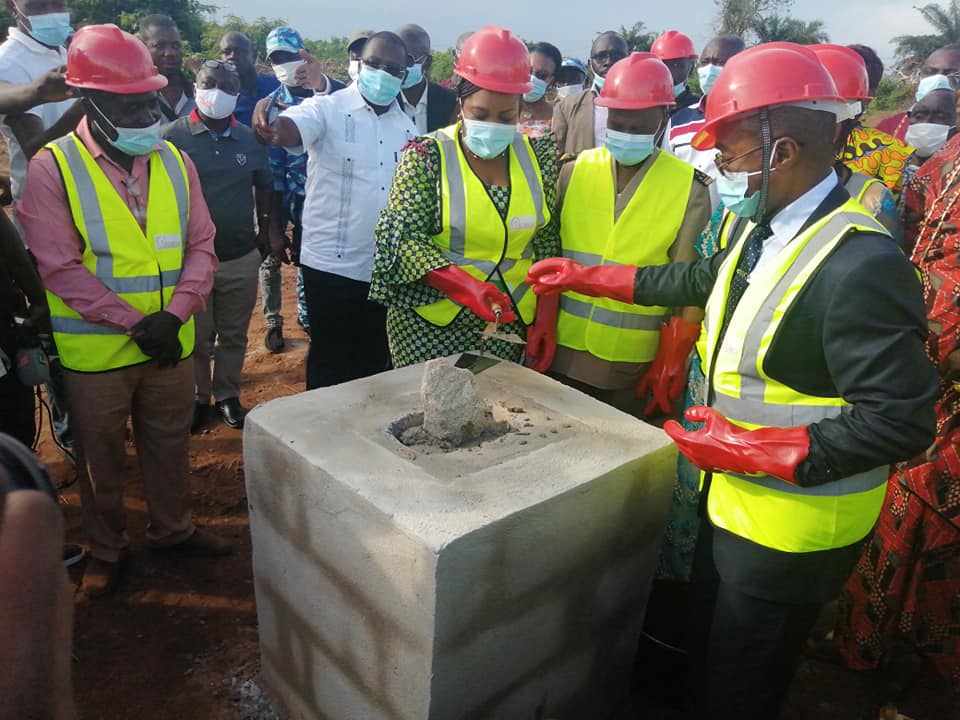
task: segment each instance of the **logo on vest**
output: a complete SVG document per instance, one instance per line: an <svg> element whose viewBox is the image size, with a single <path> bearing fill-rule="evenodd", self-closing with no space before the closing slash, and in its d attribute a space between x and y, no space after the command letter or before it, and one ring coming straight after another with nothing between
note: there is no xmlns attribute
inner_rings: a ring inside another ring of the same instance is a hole
<svg viewBox="0 0 960 720"><path fill-rule="evenodd" d="M163 234L161 235L156 235L154 238L156 250L160 251L180 249L181 244L181 237L177 234Z"/></svg>
<svg viewBox="0 0 960 720"><path fill-rule="evenodd" d="M246 164L247 160L247 156L243 153L236 153L235 156L238 165L242 167Z"/></svg>
<svg viewBox="0 0 960 720"><path fill-rule="evenodd" d="M509 229L512 231L518 231L534 229L535 227L535 217L531 215L526 215L522 216L514 216L509 219Z"/></svg>

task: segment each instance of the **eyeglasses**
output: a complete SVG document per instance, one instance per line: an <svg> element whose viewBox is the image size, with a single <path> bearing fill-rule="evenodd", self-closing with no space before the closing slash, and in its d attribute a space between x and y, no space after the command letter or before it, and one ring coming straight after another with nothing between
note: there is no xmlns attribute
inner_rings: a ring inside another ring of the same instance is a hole
<svg viewBox="0 0 960 720"><path fill-rule="evenodd" d="M364 66L369 67L375 70L382 70L395 77L403 79L406 73L406 68L393 65L386 65L374 60L369 61L361 60Z"/></svg>
<svg viewBox="0 0 960 720"><path fill-rule="evenodd" d="M613 63L625 58L626 54L619 51L603 51L591 55L591 60L597 63L606 63L608 62Z"/></svg>
<svg viewBox="0 0 960 720"><path fill-rule="evenodd" d="M231 62L212 59L203 60L201 67L212 69L219 69L221 68L229 72L237 72L237 68L235 64Z"/></svg>
<svg viewBox="0 0 960 720"><path fill-rule="evenodd" d="M762 144L730 159L724 160L721 152L717 152L715 155L714 160L716 168L723 177L728 177L726 169L730 164L750 155L755 152L762 149Z"/></svg>

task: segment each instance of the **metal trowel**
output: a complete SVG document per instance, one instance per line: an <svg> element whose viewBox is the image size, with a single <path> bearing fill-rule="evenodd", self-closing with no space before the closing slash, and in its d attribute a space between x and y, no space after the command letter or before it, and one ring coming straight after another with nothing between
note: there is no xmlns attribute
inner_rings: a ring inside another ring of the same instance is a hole
<svg viewBox="0 0 960 720"><path fill-rule="evenodd" d="M487 324L484 330L480 332L481 337L479 353L466 352L462 354L455 363L455 367L470 370L473 374L477 374L500 362L500 358L486 355L486 347L491 339L520 344L525 344L525 340L515 333L503 333L498 330L503 309L495 303L492 307L496 320Z"/></svg>

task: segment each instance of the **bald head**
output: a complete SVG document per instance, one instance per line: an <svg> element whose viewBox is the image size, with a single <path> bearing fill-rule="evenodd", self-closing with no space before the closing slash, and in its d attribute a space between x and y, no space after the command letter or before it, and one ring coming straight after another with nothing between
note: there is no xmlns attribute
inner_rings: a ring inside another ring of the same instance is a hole
<svg viewBox="0 0 960 720"><path fill-rule="evenodd" d="M745 44L742 38L727 35L729 36L717 36L710 40L703 49L700 58L700 65L712 65L723 66L732 57L745 49Z"/></svg>
<svg viewBox="0 0 960 720"><path fill-rule="evenodd" d="M618 61L626 57L629 53L629 49L625 39L621 34L615 31L605 31L597 36L591 47L590 66L595 75L605 77L610 68Z"/></svg>
<svg viewBox="0 0 960 720"><path fill-rule="evenodd" d="M222 60L234 63L241 78L255 75L255 67L256 51L250 38L240 31L228 31L221 38L219 45L219 53Z"/></svg>
<svg viewBox="0 0 960 720"><path fill-rule="evenodd" d="M431 42L430 37L424 28L416 24L406 24L397 29L396 33L404 42L410 55L417 59L423 58L430 55L431 51Z"/></svg>
<svg viewBox="0 0 960 720"><path fill-rule="evenodd" d="M960 45L956 44L951 44L934 51L925 61L921 69L921 75L925 77L938 74L946 75L948 76L960 72Z"/></svg>
<svg viewBox="0 0 960 720"><path fill-rule="evenodd" d="M952 126L956 125L956 109L955 94L952 90L938 89L928 93L911 108L909 115L909 124L930 123Z"/></svg>

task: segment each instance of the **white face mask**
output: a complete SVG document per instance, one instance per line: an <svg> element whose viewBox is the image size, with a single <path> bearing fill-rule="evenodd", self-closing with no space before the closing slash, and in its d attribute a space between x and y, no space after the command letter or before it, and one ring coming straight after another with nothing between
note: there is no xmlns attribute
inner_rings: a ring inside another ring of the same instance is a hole
<svg viewBox="0 0 960 720"><path fill-rule="evenodd" d="M573 85L560 86L556 88L556 97L559 99L576 94L582 91L583 89L582 85L572 84Z"/></svg>
<svg viewBox="0 0 960 720"><path fill-rule="evenodd" d="M206 117L212 119L223 119L229 117L234 112L238 99L238 95L231 95L217 88L204 89L197 87L195 91L195 99L199 112Z"/></svg>
<svg viewBox="0 0 960 720"><path fill-rule="evenodd" d="M918 155L923 158L929 157L939 150L946 144L950 132L953 128L944 124L928 123L915 123L909 125L905 135L905 142L916 149Z"/></svg>
<svg viewBox="0 0 960 720"><path fill-rule="evenodd" d="M348 73L351 80L355 82L359 76L360 70L361 62L358 58L357 60L350 60L348 64Z"/></svg>
<svg viewBox="0 0 960 720"><path fill-rule="evenodd" d="M294 61L273 65L273 70L278 81L284 85L291 87L296 87L299 83L295 80L296 70L307 62L304 60L298 60Z"/></svg>

